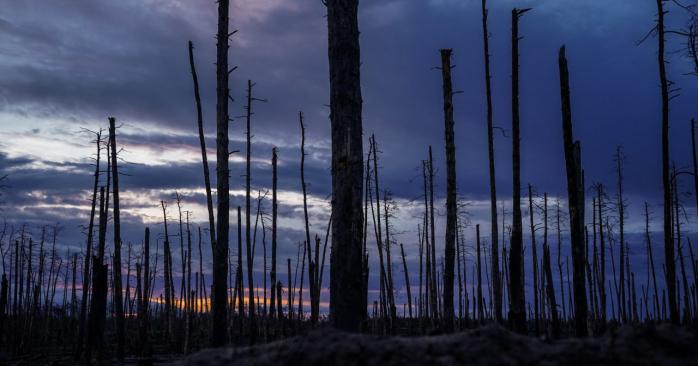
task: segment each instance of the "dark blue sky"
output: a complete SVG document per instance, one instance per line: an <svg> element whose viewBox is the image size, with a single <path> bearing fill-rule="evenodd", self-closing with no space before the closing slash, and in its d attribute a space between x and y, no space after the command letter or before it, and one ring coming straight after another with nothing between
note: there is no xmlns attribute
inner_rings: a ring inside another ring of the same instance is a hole
<svg viewBox="0 0 698 366"><path fill-rule="evenodd" d="M205 219L191 80L186 49L188 40L193 40L205 106L204 115L209 147L214 146L215 6L212 0L22 1L0 0L5 5L0 16L0 171L9 175L3 214L12 224L29 223L38 236L40 224L60 222L65 226L59 241L74 251L85 245L80 226L86 224L91 175L91 137L79 130L105 128L108 115L123 123L117 139L123 148L124 239L139 243L144 222L160 231L159 200L173 201L174 190L181 191L196 223ZM495 124L507 133L510 128L511 8L534 7L521 21L521 87L522 181L554 196L565 192L557 55L558 48L566 43L570 71L575 135L581 141L587 185L600 181L608 186L611 199L615 191L613 155L619 145L624 147L630 231L641 230L640 210L645 199L660 213L660 105L655 38L636 44L655 24L655 1L497 0L489 2ZM459 194L471 202L471 219L487 228L487 158L480 0L363 0L360 7L365 136L375 133L381 147L382 185L392 191L401 209L394 225L414 262L419 205L410 201L420 196L420 163L432 144L437 172L437 197L442 197L445 181L441 87L439 48L454 48L454 87L461 92L454 101ZM328 216L329 174L329 104L325 11L320 1L310 0L232 0L231 27L239 30L230 50L230 63L239 66L231 81L233 116L241 115L247 78L256 82L255 95L270 102L257 105L253 122L255 168L252 179L255 191L270 186L269 162L272 146L280 146L282 203L283 257L295 256L294 242L301 240L298 111L305 111L310 157L307 161L313 231L323 235ZM690 118L696 114L698 77L686 75L692 66L680 51L683 40L669 36L669 76L681 93L672 101L671 123L672 157L680 168L690 167ZM505 202L511 196L510 138L498 133L495 141L498 191ZM235 155L231 180L237 204L242 204L242 154ZM231 126L231 149L244 150L243 120L237 119ZM688 18L682 10L670 5L669 22L672 29L680 29ZM688 214L695 212L689 181L681 182ZM687 230L694 231L692 215Z"/></svg>

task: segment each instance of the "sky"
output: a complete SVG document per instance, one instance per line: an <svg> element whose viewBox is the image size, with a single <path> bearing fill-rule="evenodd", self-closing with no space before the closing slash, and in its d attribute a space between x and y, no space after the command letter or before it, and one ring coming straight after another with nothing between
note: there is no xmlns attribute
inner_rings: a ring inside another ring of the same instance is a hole
<svg viewBox="0 0 698 366"><path fill-rule="evenodd" d="M214 0L27 1L0 0L0 131L0 175L7 175L0 214L15 230L25 223L36 238L44 225L61 224L58 245L66 253L84 250L95 149L92 132L108 126L107 117L117 118L120 155L123 239L139 248L146 224L160 243L164 232L160 201L168 201L168 221L177 220L175 191L183 195L182 210L191 211L191 225L206 227L205 199L187 42L193 41L204 106L204 121L210 162L215 159L215 54L216 8ZM655 37L638 44L657 19L655 1L490 0L489 12L497 176L499 199L510 208L511 186L511 8L534 8L520 20L522 183L532 184L538 201L545 191L553 200L565 193L557 51L565 43L570 71L574 133L580 141L587 185L604 183L612 200L615 193L614 153L620 145L626 158L624 168L631 251L642 259L643 202L647 200L654 214L653 230L658 230L661 209L660 100ZM466 202L471 225L465 231L466 246L472 246L475 224L481 224L485 242L490 229L482 36L480 0L363 0L359 8L364 140L374 133L380 147L381 188L390 191L397 205L394 222L395 245L404 243L414 285L417 265L417 225L420 221L421 163L432 145L436 169L437 247L442 246L445 206L445 155L439 48L453 48L455 102L455 126L458 193ZM268 102L255 104L252 123L253 199L271 187L271 149L279 147L280 261L295 260L299 241L303 241L298 112L305 113L308 189L311 232L323 238L329 217L330 173L329 92L325 8L319 0L231 0L231 28L239 31L232 38L229 63L238 67L231 76L231 150L240 150L231 159L231 187L234 207L244 203L244 108L247 79L256 83L253 95ZM690 119L697 114L698 80L681 50L683 39L668 36L668 73L677 91L671 103L671 155L679 169L690 169ZM695 200L688 177L681 182L688 232L693 232ZM670 6L668 26L679 30L688 17L678 7ZM205 267L211 262L204 234ZM261 274L262 258L259 254L254 267ZM402 277L399 259L394 256L394 265ZM270 211L270 201L263 200L262 210Z"/></svg>

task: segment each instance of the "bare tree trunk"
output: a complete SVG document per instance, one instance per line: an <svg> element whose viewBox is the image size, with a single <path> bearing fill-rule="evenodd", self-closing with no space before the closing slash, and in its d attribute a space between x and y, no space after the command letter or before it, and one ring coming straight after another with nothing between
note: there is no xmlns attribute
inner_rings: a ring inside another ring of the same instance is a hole
<svg viewBox="0 0 698 366"><path fill-rule="evenodd" d="M359 272L363 257L361 249L363 219L361 210L363 182L362 107L360 80L360 56L358 18L358 0L327 0L328 41L329 51L331 123L332 132L332 211L334 216L332 231L330 313L331 323L337 328L348 331L360 331L366 312L361 303L362 280Z"/></svg>
<svg viewBox="0 0 698 366"><path fill-rule="evenodd" d="M385 230L385 241L387 276L387 286L388 300L390 308L391 324L391 331L394 332L397 324L397 315L395 302L394 285L392 270L392 262L390 248L391 244L389 219L390 215L389 208L389 195L387 191L384 191ZM375 176L376 178L378 171L376 167ZM376 187L378 187L377 180L376 182ZM375 137L374 139L374 145L375 143ZM375 158L378 155L374 155Z"/></svg>
<svg viewBox="0 0 698 366"><path fill-rule="evenodd" d="M676 238L681 275L684 293L683 292L684 306L684 323L687 324L690 317L691 310L690 307L690 292L686 272L682 247L681 227L680 220L680 205L678 193L678 177L675 166L673 166L672 171L673 171L672 176L673 187L672 191L674 200L674 219L676 231Z"/></svg>
<svg viewBox="0 0 698 366"><path fill-rule="evenodd" d="M648 276L651 272L654 290L654 316L657 317L659 313L660 308L659 303L658 290L656 280L655 265L654 267L653 254L651 244L651 238L649 228L649 213L648 204L649 203L645 202L645 238L647 247L648 261L648 266L650 267L648 271Z"/></svg>
<svg viewBox="0 0 698 366"><path fill-rule="evenodd" d="M115 118L109 117L110 130L111 164L113 188L113 203L114 246L113 267L114 297L116 313L117 339L117 349L116 351L117 359L123 360L124 356L125 332L124 328L125 324L123 305L122 292L121 263L121 253L120 220L119 189L119 177L117 159L117 153L115 133Z"/></svg>
<svg viewBox="0 0 698 366"><path fill-rule="evenodd" d="M380 189L378 175L377 155L378 148L375 140L375 136L372 135L370 139L371 148L373 152L373 167L374 187L376 199L376 209L374 213L373 208L373 199L370 191L369 194L369 198L371 205L372 216L374 221L374 229L376 236L376 242L379 254L380 275L381 297L381 307L385 316L388 306L391 306L390 297L388 293L389 288L388 283L388 278L386 272L386 267L390 266L390 263L384 263L383 255L384 245L382 231L380 201ZM395 320L391 315L391 321ZM390 313L392 316L392 306Z"/></svg>
<svg viewBox="0 0 698 366"><path fill-rule="evenodd" d="M625 258L626 256L624 231L625 215L624 211L625 207L625 203L623 197L623 177L622 173L623 165L623 159L621 147L618 145L616 155L617 184L618 194L617 199L619 225L620 255L619 253L620 261L619 267L620 275L620 302L619 306L623 322L628 322L628 310L626 306L626 297L625 274L626 270L625 265Z"/></svg>
<svg viewBox="0 0 698 366"><path fill-rule="evenodd" d="M565 149L565 154L568 188L568 196L573 263L574 304L575 326L575 334L580 337L587 335L587 305L585 281L585 269L586 257L584 247L584 192L580 142L573 139L569 83L565 46L561 46L559 56L560 77L563 123L563 137Z"/></svg>
<svg viewBox="0 0 698 366"><path fill-rule="evenodd" d="M190 67L192 75L194 87L194 94L196 103L199 140L201 149L204 178L206 192L208 215L210 240L212 244L212 247L215 247L215 239L216 235L214 214L209 170L203 125L203 121L201 101L197 74L194 61L193 49L193 45L191 41L188 42Z"/></svg>
<svg viewBox="0 0 698 366"><path fill-rule="evenodd" d="M251 244L251 198L250 194L251 186L251 132L252 96L252 89L253 85L250 79L248 80L247 87L246 120L246 163L245 186L246 193L245 198L245 218L246 222L245 229L245 236L247 260L248 288L248 313L250 324L250 344L254 344L256 340L256 327L255 310L254 287L253 264L253 252Z"/></svg>
<svg viewBox="0 0 698 366"><path fill-rule="evenodd" d="M434 321L439 319L440 309L438 305L437 267L435 252L436 242L435 236L434 201L434 186L433 182L434 174L432 149L430 144L429 149L428 173L429 177L429 214L430 218L429 221L431 233L431 245L430 249L431 261L431 271L430 275L431 283L431 307Z"/></svg>
<svg viewBox="0 0 698 366"><path fill-rule="evenodd" d="M445 327L446 331L453 331L453 326L454 306L453 302L454 288L455 247L456 237L457 213L456 190L456 170L453 107L452 99L453 95L451 75L451 59L452 49L441 49L441 65L443 84L444 115L447 173L447 195L446 199L447 213L445 240L445 261L443 283L443 308Z"/></svg>
<svg viewBox="0 0 698 366"><path fill-rule="evenodd" d="M149 306L150 294L151 290L149 286L150 282L149 273L150 275L150 230L146 226L145 231L143 256L144 263L142 292L143 294L141 308L139 314L140 320L140 327L139 331L140 335L140 347L142 351L141 354L146 354L148 348Z"/></svg>
<svg viewBox="0 0 698 366"><path fill-rule="evenodd" d="M166 203L161 200L161 204L163 211L163 222L165 234L163 249L163 253L164 275L163 275L165 295L165 300L164 317L166 333L170 336L172 335L172 325L173 299L172 274L172 267L171 252L167 222Z"/></svg>
<svg viewBox="0 0 698 366"><path fill-rule="evenodd" d="M431 291L431 260L429 224L430 218L429 214L428 191L427 177L428 165L428 161L422 161L424 192L424 203L425 207L424 216L424 240L425 262L425 268L426 272L425 281L425 295L424 304L425 316L430 319L433 318L432 314L433 310L431 306L431 298L432 300Z"/></svg>
<svg viewBox="0 0 698 366"><path fill-rule="evenodd" d="M532 187L529 183L528 187L529 201L529 212L531 236L532 261L533 273L534 310L534 330L537 337L540 332L540 323L539 300L539 285L538 264L537 249L535 233L534 215L532 193Z"/></svg>
<svg viewBox="0 0 698 366"><path fill-rule="evenodd" d="M676 288L676 272L675 263L673 230L671 222L672 216L670 169L669 124L669 104L670 100L669 91L669 82L667 78L665 55L665 17L664 2L667 0L656 0L657 8L657 28L658 50L657 54L658 60L659 74L661 89L662 113L662 169L663 201L664 247L666 271L666 285L668 294L670 319L672 323L679 324L679 312L677 303Z"/></svg>
<svg viewBox="0 0 698 366"><path fill-rule="evenodd" d="M101 133L101 131L96 134L96 139L97 153L95 163L95 167L93 191L91 204L90 219L88 227L87 235L86 252L83 267L82 295L80 309L78 335L75 352L75 360L79 360L82 355L84 338L86 331L87 304L89 296L90 280L90 263L92 259L92 252L94 229L94 222L97 199L97 194L100 171ZM16 283L15 286L15 301L17 296L16 291ZM17 253L14 254L17 258Z"/></svg>
<svg viewBox="0 0 698 366"><path fill-rule="evenodd" d="M403 268L405 277L405 283L407 295L409 313L409 317L411 320L413 316L412 311L412 304L411 289L410 285L408 269L405 256L403 243L402 245L402 242L400 245L403 264Z"/></svg>
<svg viewBox="0 0 698 366"><path fill-rule="evenodd" d="M552 333L554 338L559 337L560 333L560 329L559 318L557 310L557 305L553 283L553 279L550 252L550 247L548 243L548 201L547 192L544 195L544 239L543 246L544 256L543 261L545 280L547 284L546 290L550 309L552 324Z"/></svg>
<svg viewBox="0 0 698 366"><path fill-rule="evenodd" d="M212 309L211 334L211 346L219 347L227 344L227 291L226 287L229 232L229 145L228 129L229 123L228 103L230 96L228 81L230 70L228 70L229 30L229 0L218 0L217 58L216 63L217 88L216 92L217 150L217 195L218 199L217 216L216 241L211 243L213 260Z"/></svg>
<svg viewBox="0 0 698 366"><path fill-rule="evenodd" d="M481 267L482 263L481 258L480 232L479 223L476 227L476 241L477 263L477 299L478 319L481 323L484 322L484 305L482 289L482 272Z"/></svg>
<svg viewBox="0 0 698 366"><path fill-rule="evenodd" d="M278 150L275 146L272 150L272 238L271 261L270 279L271 287L270 313L272 320L275 316L276 306L277 260L277 215L278 211L277 196L277 164L278 158L277 156ZM281 302L277 305L281 308Z"/></svg>
<svg viewBox="0 0 698 366"><path fill-rule="evenodd" d="M242 248L242 224L241 207L237 205L237 222L238 255L237 254L238 261L237 270L236 272L238 292L238 312L239 320L238 329L240 334L238 335L242 336L243 331L244 307L244 284L243 273Z"/></svg>
<svg viewBox="0 0 698 366"><path fill-rule="evenodd" d="M513 147L512 151L513 181L513 227L510 248L509 274L510 278L510 301L509 318L512 329L520 333L526 333L525 299L523 277L523 243L521 206L520 165L520 148L519 83L519 18L530 9L512 9L512 141Z"/></svg>
<svg viewBox="0 0 698 366"><path fill-rule="evenodd" d="M489 33L487 23L488 15L488 11L486 7L486 0L482 0L482 17L485 71L487 114L488 142L489 172L491 223L492 269L494 314L496 322L502 323L502 300L501 279L499 271L499 258L497 208L496 179L494 159L493 122L493 114L491 84L490 60L489 47Z"/></svg>
<svg viewBox="0 0 698 366"><path fill-rule="evenodd" d="M316 291L315 287L316 281L314 280L315 274L315 267L318 263L313 263L312 258L312 250L310 237L309 222L307 206L307 187L305 181L305 127L303 121L303 113L299 111L299 121L301 129L301 167L300 165L301 182L303 197L303 207L307 250L308 254L308 266L309 290L311 301L311 322L314 326L317 322L319 314L319 307L315 305Z"/></svg>

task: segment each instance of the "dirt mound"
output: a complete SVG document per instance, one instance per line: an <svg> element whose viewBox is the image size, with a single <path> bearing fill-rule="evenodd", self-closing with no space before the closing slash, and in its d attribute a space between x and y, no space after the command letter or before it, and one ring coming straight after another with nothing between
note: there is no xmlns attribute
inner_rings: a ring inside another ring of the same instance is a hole
<svg viewBox="0 0 698 366"><path fill-rule="evenodd" d="M489 326L463 333L425 337L385 337L349 334L327 329L318 330L302 336L261 346L205 350L178 362L177 365L264 365L275 366L290 365L327 366L359 365L366 366L418 365L650 365L698 365L698 340L695 335L683 329L667 325L660 325L654 328L634 329L626 326L599 338L577 339L550 341L517 335L497 326Z"/></svg>

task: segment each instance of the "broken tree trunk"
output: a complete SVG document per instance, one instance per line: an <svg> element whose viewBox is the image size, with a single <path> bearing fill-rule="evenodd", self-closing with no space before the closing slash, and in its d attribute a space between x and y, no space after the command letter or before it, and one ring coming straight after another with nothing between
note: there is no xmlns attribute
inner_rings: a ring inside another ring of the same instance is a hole
<svg viewBox="0 0 698 366"><path fill-rule="evenodd" d="M362 282L360 272L363 255L361 248L362 238L363 147L362 142L362 104L360 80L360 56L358 18L358 0L327 0L328 44L329 51L331 127L332 133L332 208L333 216L332 231L330 311L331 323L337 328L348 331L360 331L366 312L361 303Z"/></svg>
<svg viewBox="0 0 698 366"><path fill-rule="evenodd" d="M584 238L584 192L580 142L573 139L569 82L567 63L564 45L559 50L559 61L563 125L563 136L567 175L568 197L573 264L574 305L575 333L578 337L587 336L587 304L585 282L585 266L586 260Z"/></svg>

